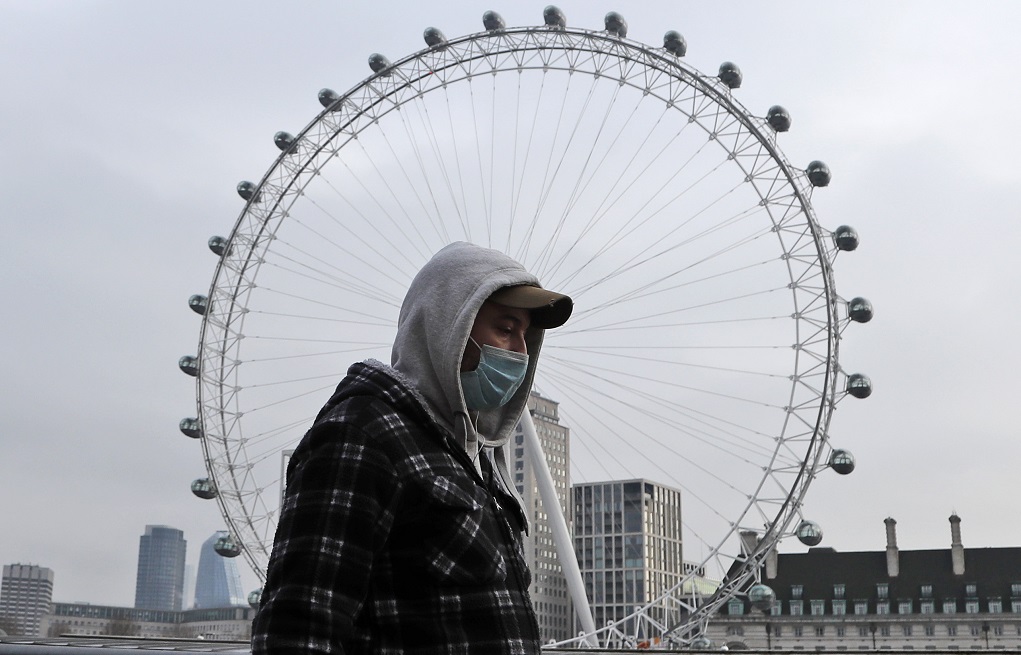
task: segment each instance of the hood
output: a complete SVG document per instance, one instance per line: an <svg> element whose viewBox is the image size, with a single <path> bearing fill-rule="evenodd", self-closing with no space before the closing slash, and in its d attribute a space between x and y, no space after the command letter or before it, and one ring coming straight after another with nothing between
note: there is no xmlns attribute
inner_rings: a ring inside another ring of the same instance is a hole
<svg viewBox="0 0 1021 655"><path fill-rule="evenodd" d="M526 271L522 265L500 252L464 242L457 242L444 247L420 270L410 286L401 309L392 355L392 366L412 382L439 422L462 440L470 455L476 453L476 438L487 447L499 447L507 443L526 404L533 379L544 330L531 327L525 335L529 360L525 379L511 400L502 407L481 412L473 422L465 405L460 382L460 364L478 310L491 294L502 287L525 284L539 286L537 278Z"/></svg>

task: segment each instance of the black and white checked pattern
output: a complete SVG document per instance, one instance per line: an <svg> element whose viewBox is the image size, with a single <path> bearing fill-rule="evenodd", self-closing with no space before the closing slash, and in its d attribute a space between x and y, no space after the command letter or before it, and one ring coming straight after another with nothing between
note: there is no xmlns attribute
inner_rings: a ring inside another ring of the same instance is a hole
<svg viewBox="0 0 1021 655"><path fill-rule="evenodd" d="M529 577L520 543L523 518L510 510L518 505L493 484L488 459L483 457L484 480L476 472L465 451L430 416L415 395L379 364L355 363L290 459L286 492L259 612L253 626L252 653L491 654L525 655L539 652L539 630L527 592Z"/></svg>

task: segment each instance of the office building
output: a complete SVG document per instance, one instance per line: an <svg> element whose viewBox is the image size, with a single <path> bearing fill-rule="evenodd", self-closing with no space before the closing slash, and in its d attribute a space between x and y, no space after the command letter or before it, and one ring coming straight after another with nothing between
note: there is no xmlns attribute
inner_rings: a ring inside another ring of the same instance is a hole
<svg viewBox="0 0 1021 655"><path fill-rule="evenodd" d="M200 553L197 577L195 583L194 609L218 608L248 605L242 590L240 576L235 559L221 556L215 550L215 545L218 539L230 535L225 531L220 531L215 533L203 543Z"/></svg>
<svg viewBox="0 0 1021 655"><path fill-rule="evenodd" d="M752 608L746 598L734 598L710 623L707 635L716 646L792 651L903 650L967 651L1021 649L1021 548L963 548L959 516L950 516L951 542L950 549L901 551L896 543L896 520L886 519L886 550L841 553L831 548L814 547L806 553L770 554L760 579L775 592L775 602L763 611Z"/></svg>
<svg viewBox="0 0 1021 655"><path fill-rule="evenodd" d="M685 567L682 557L681 491L643 479L632 480L574 484L573 489L573 510L575 547L595 624L601 626L623 619L637 607L652 602L681 580ZM669 621L671 617L662 616L654 610L649 616L658 622ZM624 625L623 632L634 635L635 625Z"/></svg>
<svg viewBox="0 0 1021 655"><path fill-rule="evenodd" d="M54 577L53 571L47 568L34 565L13 564L3 566L0 582L0 628L11 635L40 636L40 620L50 611Z"/></svg>
<svg viewBox="0 0 1021 655"><path fill-rule="evenodd" d="M74 635L93 635L128 636L154 639L175 638L196 638L212 640L248 641L251 636L251 623L255 615L255 610L249 607L234 607L187 610L183 611L142 609L81 603L54 603L52 611L42 619L42 636Z"/></svg>
<svg viewBox="0 0 1021 655"><path fill-rule="evenodd" d="M532 574L532 581L529 591L539 622L542 641L569 639L572 635L572 607L567 588L566 580L559 563L547 513L541 501L536 483L535 470L525 450L523 433L519 424L516 432L511 464L517 490L522 497L531 525L530 533L524 536L523 545L527 563ZM570 430L559 422L558 403L533 391L527 404L551 474L561 510L569 520L569 490Z"/></svg>
<svg viewBox="0 0 1021 655"><path fill-rule="evenodd" d="M182 531L168 526L147 525L144 534L140 537L134 608L158 610L182 610L185 562L187 545Z"/></svg>

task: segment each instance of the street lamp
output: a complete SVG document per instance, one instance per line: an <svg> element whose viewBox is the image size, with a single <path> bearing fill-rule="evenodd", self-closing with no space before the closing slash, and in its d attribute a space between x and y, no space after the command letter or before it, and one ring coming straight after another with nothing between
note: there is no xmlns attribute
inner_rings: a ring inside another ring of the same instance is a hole
<svg viewBox="0 0 1021 655"><path fill-rule="evenodd" d="M987 651L989 648L989 634L990 626L988 622L984 622L982 625L982 630L984 635L986 647Z"/></svg>
<svg viewBox="0 0 1021 655"><path fill-rule="evenodd" d="M877 625L874 623L869 623L869 630L871 634L872 638L873 646L873 650L876 650L876 637Z"/></svg>

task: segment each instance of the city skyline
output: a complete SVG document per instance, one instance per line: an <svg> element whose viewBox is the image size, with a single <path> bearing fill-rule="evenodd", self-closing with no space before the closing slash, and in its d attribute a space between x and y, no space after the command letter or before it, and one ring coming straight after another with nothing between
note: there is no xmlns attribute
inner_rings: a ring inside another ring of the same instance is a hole
<svg viewBox="0 0 1021 655"><path fill-rule="evenodd" d="M178 357L195 351L198 324L186 298L207 291L215 261L204 243L210 235L227 233L240 208L234 185L261 175L278 152L271 142L276 130L298 131L319 108L315 95L322 86L344 90L369 74L366 58L374 51L396 58L422 47L422 29L435 24L450 36L480 30L482 11L495 8L513 25L539 23L543 5L490 6L466 1L426 7L409 3L387 18L371 7L289 6L287 16L307 25L302 53L283 42L281 9L273 4L82 7L71 2L12 3L0 10L0 43L9 60L27 62L0 73L13 101L0 110L11 130L4 168L5 228L3 289L10 313L2 353L14 384L3 400L0 493L16 500L7 517L0 562L35 561L55 571L54 600L131 605L138 529L147 524L174 525L193 537L187 561L197 563L200 537L225 528L214 502L195 499L188 484L205 473L200 447L177 430L179 419L194 414L194 383L176 368ZM859 468L847 479L822 474L808 493L806 509L824 526L824 544L845 551L868 549L884 516L897 516L904 548L944 547L945 517L955 510L965 519L966 547L1021 545L1021 529L1008 524L1014 493L1010 465L1020 454L1011 414L1013 367L1021 354L1012 333L1021 278L1008 266L1018 226L1011 203L1021 175L1010 158L1021 137L1006 124L1021 104L1001 67L1021 54L1010 30L1021 10L1006 1L967 8L948 2L765 5L646 2L622 9L632 38L656 45L667 28L680 30L689 42L688 60L704 72L733 59L746 74L739 98L757 112L781 102L795 119L783 149L797 166L819 157L833 168L833 184L814 198L821 223L855 225L863 240L858 252L837 259L837 286L844 296L865 295L876 305L876 317L867 329L849 329L840 347L843 366L870 374L877 391L866 401L842 401L833 419L833 439L856 454ZM598 29L608 8L564 2L568 24ZM257 586L253 574L242 571L245 592ZM781 551L804 550L787 541Z"/></svg>

